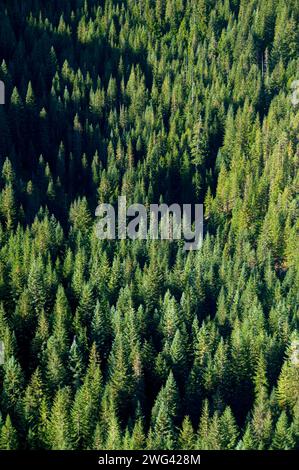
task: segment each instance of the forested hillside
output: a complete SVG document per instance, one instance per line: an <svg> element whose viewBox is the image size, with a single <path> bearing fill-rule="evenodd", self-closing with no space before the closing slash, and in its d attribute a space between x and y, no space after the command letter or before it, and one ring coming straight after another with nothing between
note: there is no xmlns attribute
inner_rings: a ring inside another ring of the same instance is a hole
<svg viewBox="0 0 299 470"><path fill-rule="evenodd" d="M299 377L298 290L299 280L298 217L299 107L292 103L291 83L299 77L299 2L295 0L0 0L0 78L6 85L6 104L0 107L0 334L5 348L5 362L0 367L0 449L299 449ZM205 238L200 251L184 252L182 241L98 240L95 231L95 209L100 202L116 204L119 195L126 195L129 203L205 203Z"/></svg>

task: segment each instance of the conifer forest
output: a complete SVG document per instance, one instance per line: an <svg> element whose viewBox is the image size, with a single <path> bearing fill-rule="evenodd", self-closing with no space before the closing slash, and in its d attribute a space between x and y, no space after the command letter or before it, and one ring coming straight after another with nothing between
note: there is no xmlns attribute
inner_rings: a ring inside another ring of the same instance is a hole
<svg viewBox="0 0 299 470"><path fill-rule="evenodd" d="M299 449L299 1L293 0L0 0L0 80L5 84L5 104L0 106L0 339L5 357L0 367L0 449L5 450L164 450L278 450ZM107 240L97 238L95 211L99 203L117 204L119 195L125 195L129 204L204 204L204 239L200 250L184 251L183 240Z"/></svg>

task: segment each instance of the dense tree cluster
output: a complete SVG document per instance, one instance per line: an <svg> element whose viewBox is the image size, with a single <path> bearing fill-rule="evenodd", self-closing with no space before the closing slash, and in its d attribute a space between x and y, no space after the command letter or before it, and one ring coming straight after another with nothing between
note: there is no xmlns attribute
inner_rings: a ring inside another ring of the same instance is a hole
<svg viewBox="0 0 299 470"><path fill-rule="evenodd" d="M5 363L0 368L0 449L299 449L299 378L298 287L299 283L298 212L299 112L290 99L292 81L299 78L299 5L297 0L56 0L46 2L39 0L1 0L0 5L0 79L6 84L6 106L0 106L0 337L5 347ZM96 238L94 210L100 201L115 204L119 195L126 195L129 203L205 203L205 238L201 251L185 252L181 241L109 241Z"/></svg>

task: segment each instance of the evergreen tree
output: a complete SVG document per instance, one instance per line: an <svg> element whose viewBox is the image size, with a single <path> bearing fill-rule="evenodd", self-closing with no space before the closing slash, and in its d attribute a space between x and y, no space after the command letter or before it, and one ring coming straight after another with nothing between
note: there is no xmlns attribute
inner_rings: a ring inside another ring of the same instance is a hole
<svg viewBox="0 0 299 470"><path fill-rule="evenodd" d="M70 450L72 446L69 414L70 398L69 388L61 388L57 393L55 397L51 411L49 417L48 428L47 432L48 436L49 448L55 450Z"/></svg>
<svg viewBox="0 0 299 470"><path fill-rule="evenodd" d="M195 437L194 432L190 418L187 416L185 416L182 425L178 438L178 448L184 450L194 450L195 448Z"/></svg>
<svg viewBox="0 0 299 470"><path fill-rule="evenodd" d="M4 424L2 427L0 437L0 448L3 450L14 450L18 449L18 446L17 433L11 422L10 416L8 414L7 416Z"/></svg>

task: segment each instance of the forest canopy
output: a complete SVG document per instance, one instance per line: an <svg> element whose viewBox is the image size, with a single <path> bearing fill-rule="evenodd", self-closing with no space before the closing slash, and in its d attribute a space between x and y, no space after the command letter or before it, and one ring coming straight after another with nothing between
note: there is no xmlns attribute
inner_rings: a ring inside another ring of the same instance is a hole
<svg viewBox="0 0 299 470"><path fill-rule="evenodd" d="M0 0L0 80L5 84L6 104L0 106L0 336L6 356L0 368L0 449L17 449L299 449L299 355L298 312L299 258L298 219L299 107L292 102L292 83L299 78L299 2L295 0L32 0ZM119 195L125 195L129 203L204 203L205 235L201 250L185 252L181 241L141 240L98 240L95 229L95 209L99 203L116 204Z"/></svg>

